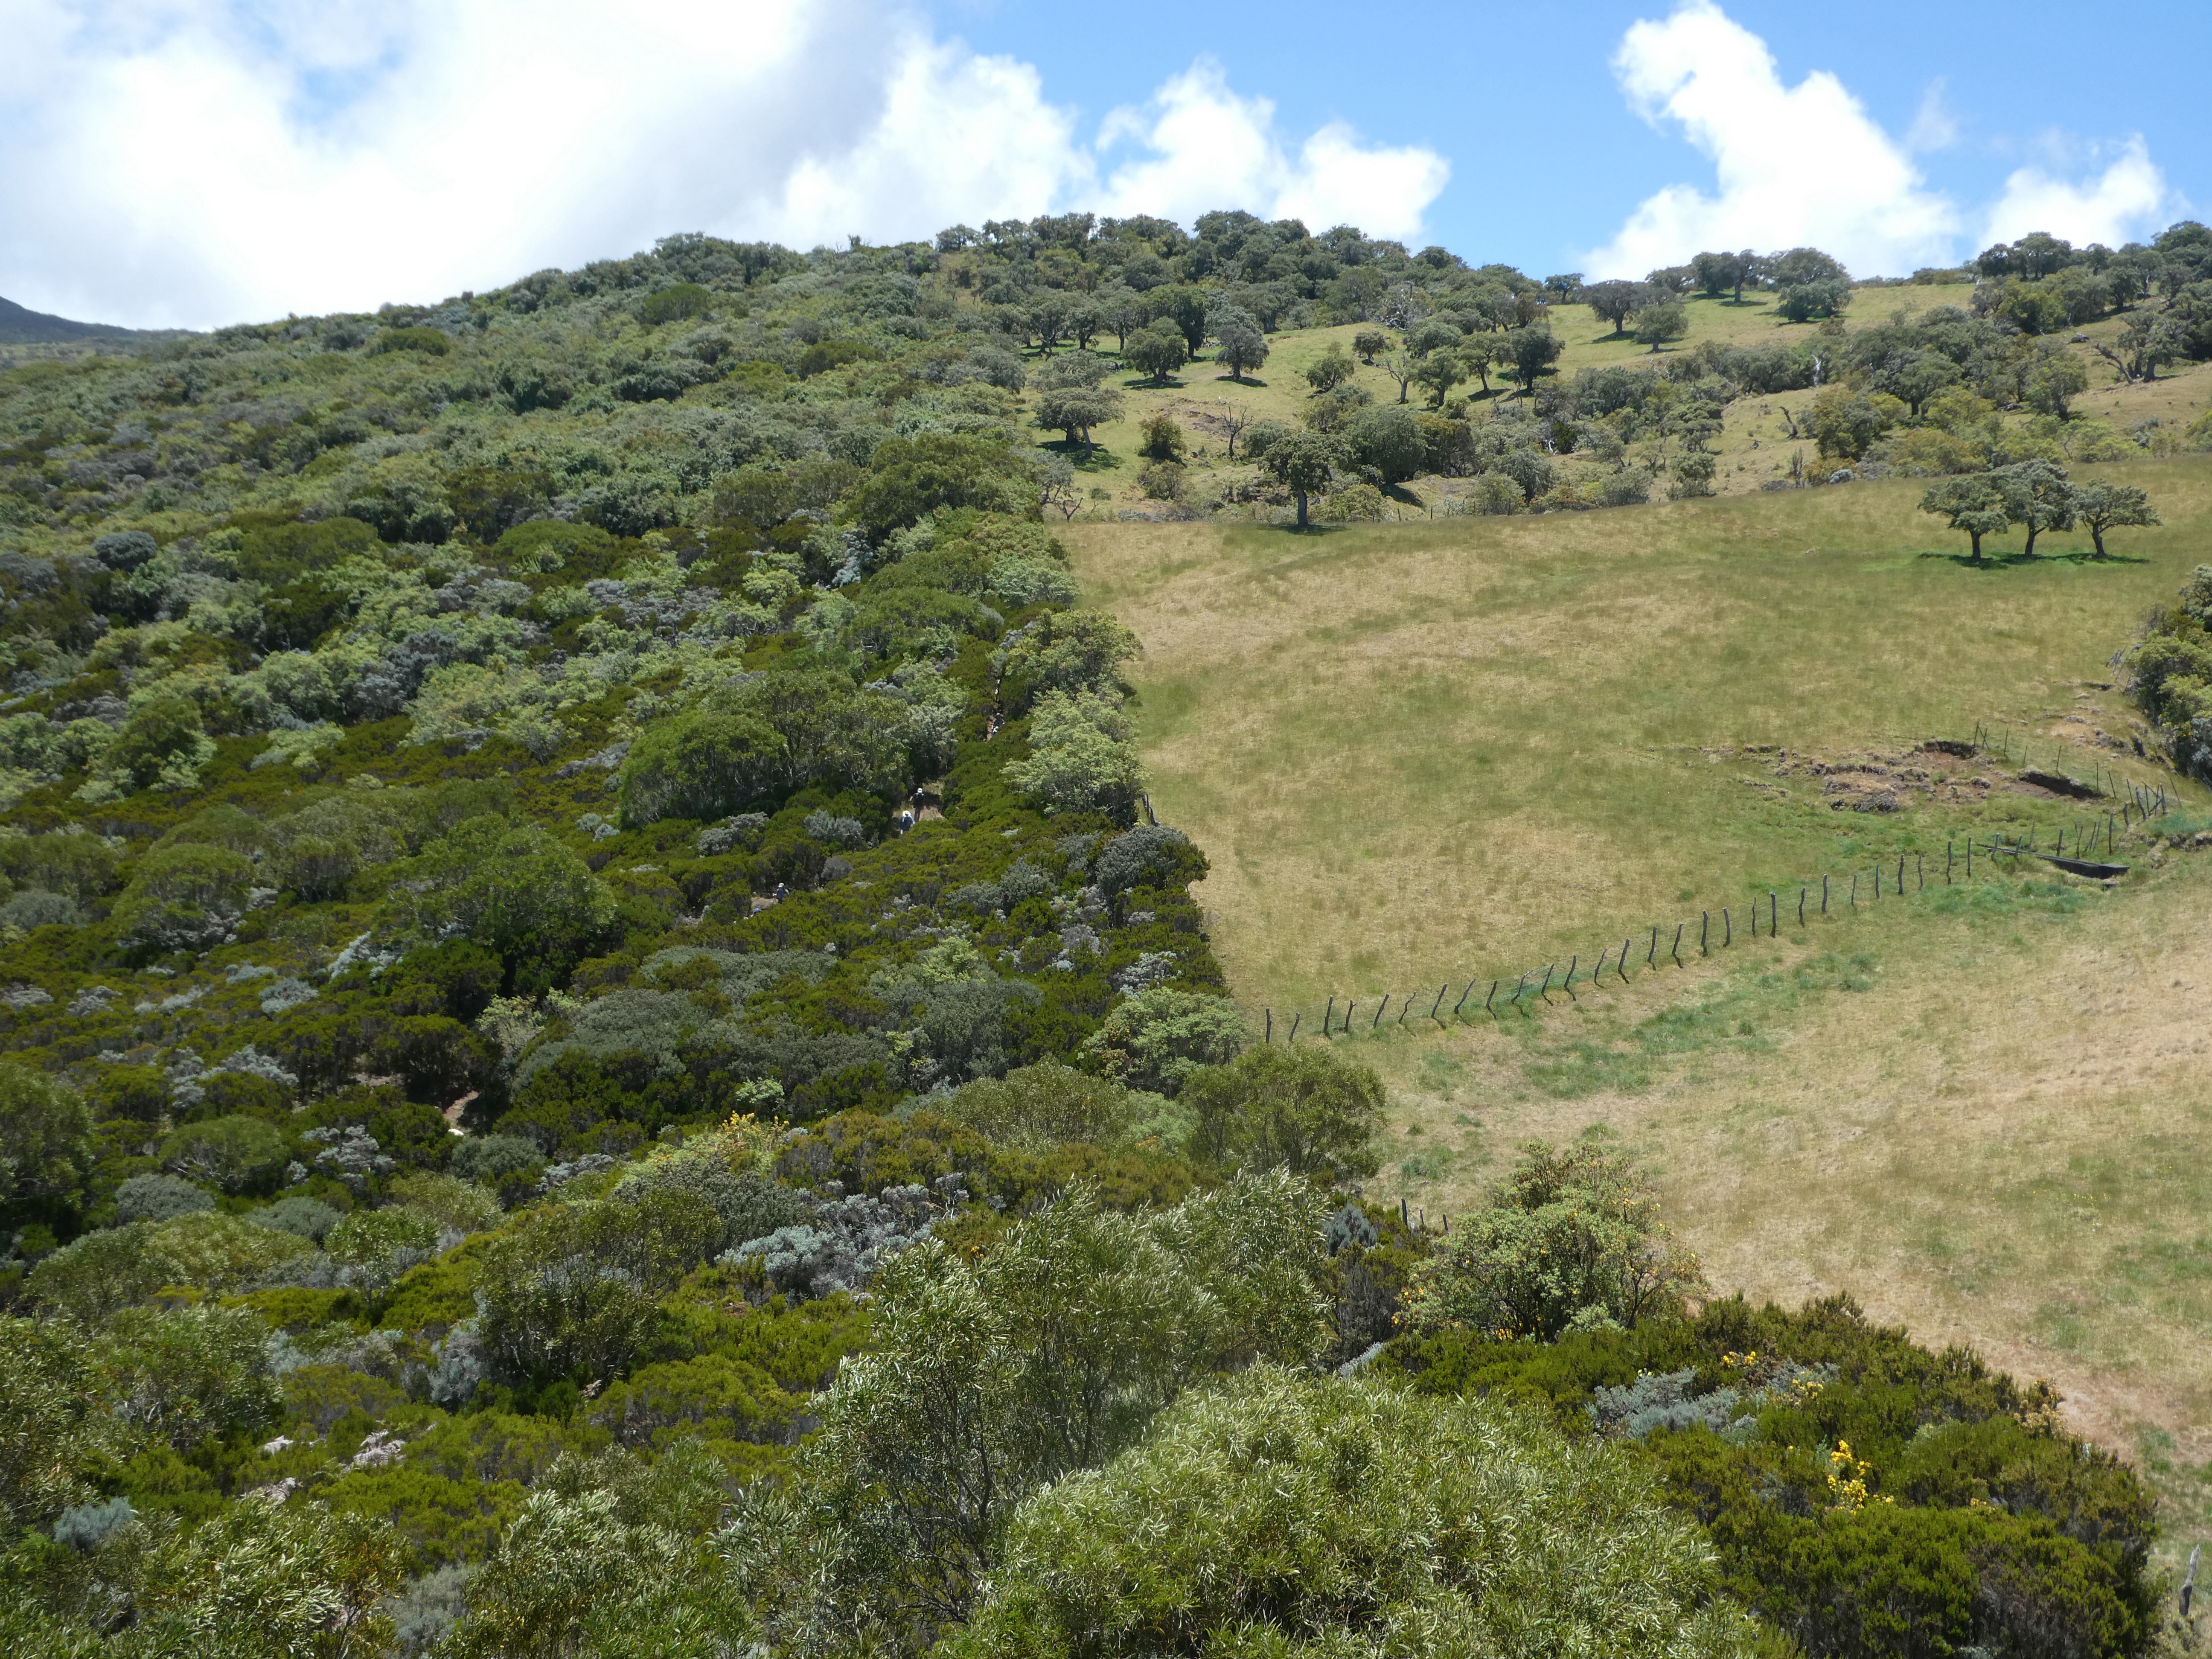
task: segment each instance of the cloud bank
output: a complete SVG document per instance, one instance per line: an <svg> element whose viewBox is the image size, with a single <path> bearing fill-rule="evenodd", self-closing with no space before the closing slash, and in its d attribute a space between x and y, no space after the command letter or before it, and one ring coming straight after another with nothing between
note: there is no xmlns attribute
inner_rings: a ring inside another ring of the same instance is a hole
<svg viewBox="0 0 2212 1659"><path fill-rule="evenodd" d="M1608 246L1587 256L1586 267L1593 276L1640 276L1650 269L1680 262L1698 250L1818 245L1861 275L1900 272L1944 258L1960 227L1957 213L1947 198L1929 190L1904 147L1884 132L1834 76L1817 70L1793 87L1785 85L1766 44L1705 0L1690 0L1663 21L1639 21L1628 29L1613 63L1615 74L1633 109L1656 127L1673 122L1716 166L1717 193L1708 195L1688 185L1670 185L1643 202Z"/></svg>
<svg viewBox="0 0 2212 1659"><path fill-rule="evenodd" d="M1370 147L1340 125L1290 143L1266 99L1239 97L1218 65L1202 62L1168 82L1144 110L1115 112L1097 149L1081 141L1074 112L1050 102L1033 66L939 38L896 0L669 0L646 10L598 0L0 0L0 292L36 309L142 325L199 325L297 312L353 309L495 285L533 269L628 252L677 229L794 243L917 238L947 224L1083 206L1179 215L1231 205L1413 237L1448 173L1432 150Z"/></svg>
<svg viewBox="0 0 2212 1659"><path fill-rule="evenodd" d="M1787 86L1765 42L1728 17L1712 0L1687 0L1662 21L1640 21L1626 30L1613 66L1630 106L1662 132L1673 126L1715 163L1717 191L1673 184L1642 202L1610 244L1585 257L1590 275L1634 277L1703 250L1819 246L1859 276L1903 275L1923 264L1948 264L1990 243L2042 229L2078 243L2118 244L2156 228L2180 206L2138 136L2095 178L2076 184L2032 166L2013 173L2000 200L1978 216L1982 239L1971 249L1959 246L1968 219L1948 195L1930 188L1911 158L1956 144L1959 125L1946 106L1940 79L1928 88L1911 131L1900 140L1887 133L1834 75L1818 70Z"/></svg>

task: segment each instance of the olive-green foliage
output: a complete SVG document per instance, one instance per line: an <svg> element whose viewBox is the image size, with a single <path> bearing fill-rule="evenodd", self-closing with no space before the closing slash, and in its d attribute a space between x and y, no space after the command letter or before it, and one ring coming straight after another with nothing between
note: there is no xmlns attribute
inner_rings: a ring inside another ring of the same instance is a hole
<svg viewBox="0 0 2212 1659"><path fill-rule="evenodd" d="M2177 605L2157 614L2147 625L2142 637L2124 656L2131 696L2157 728L2180 769L2199 778L2212 778L2212 565L2199 565L2184 586Z"/></svg>
<svg viewBox="0 0 2212 1659"><path fill-rule="evenodd" d="M1247 1051L1228 1065L1200 1067L1185 1076L1177 1097L1197 1115L1191 1149L1194 1156L1217 1164L1251 1170L1280 1169L1330 1185L1373 1175L1380 1166L1374 1144L1382 1120L1385 1091L1371 1067L1344 1060L1327 1047L1310 1045L1303 1048L1264 1047Z"/></svg>
<svg viewBox="0 0 2212 1659"><path fill-rule="evenodd" d="M697 1198L713 1211L721 1224L718 1237L705 1246L702 1254L712 1256L787 1226L803 1225L812 1218L812 1209L793 1191L750 1170L733 1172L721 1158L712 1152L677 1154L648 1159L628 1174L614 1195L618 1199L641 1202L659 1193L681 1193Z"/></svg>
<svg viewBox="0 0 2212 1659"><path fill-rule="evenodd" d="M357 1209L331 1228L323 1243L332 1262L347 1273L345 1281L374 1299L385 1294L401 1274L434 1254L441 1227L434 1218L411 1206L397 1206L378 1210Z"/></svg>
<svg viewBox="0 0 2212 1659"><path fill-rule="evenodd" d="M1036 492L1024 466L1000 447L978 439L943 434L923 434L912 438L890 437L877 446L869 475L847 499L852 517L872 536L879 538L917 522L940 508L969 508L1022 517L1035 515Z"/></svg>
<svg viewBox="0 0 2212 1659"><path fill-rule="evenodd" d="M130 885L115 905L114 918L127 941L150 951L205 950L222 942L239 921L254 875L253 866L245 855L210 843L182 843L150 853L140 862Z"/></svg>
<svg viewBox="0 0 2212 1659"><path fill-rule="evenodd" d="M1795 1311L1714 1300L1695 1319L1570 1334L1555 1343L1500 1342L1468 1329L1400 1340L1382 1362L1425 1394L1520 1398L1550 1406L1572 1431L1595 1425L1654 1468L1667 1501L1706 1528L1728 1589L1815 1655L1904 1656L1972 1645L1992 1650L2134 1654L2145 1651L2156 1593L2147 1568L2155 1500L2132 1468L2063 1431L2048 1384L2021 1387L1961 1348L1932 1353L1897 1328L1872 1325L1846 1297L1831 1297ZM1680 1404L1623 1416L1620 1406L1644 1395Z"/></svg>
<svg viewBox="0 0 2212 1659"><path fill-rule="evenodd" d="M727 691L718 691L700 708L654 727L635 745L622 770L624 822L641 825L665 817L715 818L811 786L878 794L896 793L905 783L904 708L878 692L856 690L849 678L823 671L793 671L769 674Z"/></svg>
<svg viewBox="0 0 2212 1659"><path fill-rule="evenodd" d="M913 1640L969 1611L981 1577L997 1559L1015 1505L1045 1482L1106 1461L1136 1439L1152 1417L1201 1377L1261 1358L1296 1363L1320 1351L1324 1337L1319 1200L1300 1183L1281 1175L1240 1181L1166 1211L1117 1214L1083 1185L1015 1226L974 1261L930 1242L894 1256L872 1285L878 1351L847 1364L823 1407L823 1428L800 1462L823 1493L817 1521L837 1553L828 1579L789 1591L830 1628Z"/></svg>
<svg viewBox="0 0 2212 1659"><path fill-rule="evenodd" d="M654 1326L658 1299L707 1256L722 1236L723 1219L708 1201L685 1190L647 1188L635 1194L542 1210L489 1243L480 1274L483 1345L503 1376L536 1382L570 1376L608 1381L624 1370Z"/></svg>
<svg viewBox="0 0 2212 1659"><path fill-rule="evenodd" d="M1587 1140L1563 1150L1533 1143L1486 1206L1464 1215L1434 1255L1416 1270L1407 1318L1417 1329L1468 1328L1511 1337L1555 1338L1569 1328L1605 1322L1632 1328L1642 1321L1679 1316L1684 1298L1703 1291L1696 1259L1676 1245L1659 1217L1656 1194L1626 1155Z"/></svg>
<svg viewBox="0 0 2212 1659"><path fill-rule="evenodd" d="M317 1199L301 1195L277 1200L273 1204L249 1212L245 1218L264 1228L290 1233L319 1243L343 1218L343 1212ZM124 1220L134 1219L125 1209ZM150 1220L167 1218L149 1217Z"/></svg>
<svg viewBox="0 0 2212 1659"><path fill-rule="evenodd" d="M1139 1106L1130 1091L1114 1082L1085 1074L1054 1060L1006 1072L1004 1077L969 1082L935 1105L942 1115L969 1127L997 1144L1039 1153L1075 1142L1109 1148L1121 1143L1136 1126Z"/></svg>
<svg viewBox="0 0 2212 1659"><path fill-rule="evenodd" d="M1049 690L1037 700L1030 723L1028 759L1010 762L1004 771L1009 783L1036 799L1048 812L1067 814L1099 811L1126 823L1142 789L1143 774L1134 740L1133 723L1115 702L1096 694Z"/></svg>
<svg viewBox="0 0 2212 1659"><path fill-rule="evenodd" d="M1010 1528L1001 1563L969 1626L946 1644L952 1656L1132 1656L1205 1650L1292 1656L1352 1653L1613 1652L1676 1656L1750 1654L1757 1650L1741 1614L1716 1596L1711 1551L1693 1528L1656 1505L1650 1477L1613 1448L1571 1443L1537 1415L1502 1402L1441 1401L1263 1365L1169 1409L1138 1447L1102 1470L1073 1474L1024 1503Z"/></svg>
<svg viewBox="0 0 2212 1659"><path fill-rule="evenodd" d="M166 1285L191 1286L211 1291L227 1291L314 1249L309 1239L259 1225L240 1217L211 1212L190 1212L161 1223L142 1223L88 1233L40 1261L30 1274L27 1287L35 1304L82 1321L95 1321L118 1309L150 1299Z"/></svg>
<svg viewBox="0 0 2212 1659"><path fill-rule="evenodd" d="M104 1322L93 1359L106 1409L121 1424L184 1450L205 1439L262 1425L276 1414L280 1395L266 1357L266 1324L254 1310L199 1308L169 1310L140 1308L118 1310Z"/></svg>
<svg viewBox="0 0 2212 1659"><path fill-rule="evenodd" d="M189 789L197 781L199 771L216 753L216 745L206 733L199 706L189 697L162 691L140 703L100 753L94 775L111 797L147 788Z"/></svg>
<svg viewBox="0 0 2212 1659"><path fill-rule="evenodd" d="M1155 986L1118 1001L1083 1048L1086 1060L1104 1075L1132 1088L1174 1096L1186 1079L1199 1067L1225 1065L1238 1056L1249 1034L1242 1010L1226 998L1164 986Z"/></svg>
<svg viewBox="0 0 2212 1659"><path fill-rule="evenodd" d="M104 1420L95 1413L88 1389L90 1366L85 1336L68 1324L12 1318L0 1320L0 1515L12 1529L49 1519L68 1504L81 1501L88 1490L82 1478L83 1466L101 1447Z"/></svg>
<svg viewBox="0 0 2212 1659"><path fill-rule="evenodd" d="M265 1121L254 1116L227 1115L179 1127L161 1142L160 1156L165 1167L179 1175L218 1187L226 1193L235 1194L270 1184L285 1166L291 1149L284 1136Z"/></svg>
<svg viewBox="0 0 2212 1659"><path fill-rule="evenodd" d="M559 981L575 961L599 942L618 915L615 897L574 853L542 829L488 816L467 820L416 858L394 867L386 915L400 936L435 939L459 932L500 957L510 988L518 981L541 986Z"/></svg>
<svg viewBox="0 0 2212 1659"><path fill-rule="evenodd" d="M11 1061L0 1061L0 1204L72 1194L82 1185L90 1160L92 1120L82 1097L66 1085Z"/></svg>
<svg viewBox="0 0 2212 1659"><path fill-rule="evenodd" d="M394 1201L429 1219L442 1232L472 1234L496 1225L501 1212L497 1199L483 1187L452 1175L416 1170L394 1178L389 1189Z"/></svg>

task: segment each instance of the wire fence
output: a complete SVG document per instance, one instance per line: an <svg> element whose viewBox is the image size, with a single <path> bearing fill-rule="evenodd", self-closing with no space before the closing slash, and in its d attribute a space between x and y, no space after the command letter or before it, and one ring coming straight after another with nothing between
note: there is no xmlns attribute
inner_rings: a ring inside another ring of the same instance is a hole
<svg viewBox="0 0 2212 1659"><path fill-rule="evenodd" d="M1947 839L1939 865L1930 849L1903 849L1866 866L1796 880L1794 901L1782 886L1755 896L1741 918L1731 904L1668 922L1638 921L1625 928L1617 946L1607 933L1587 969L1575 952L1562 971L1557 959L1514 976L1454 976L1434 988L1351 999L1331 994L1322 1009L1260 1010L1264 1042L1378 1032L1385 1022L1403 1028L1413 1018L1449 1030L1454 1024L1532 1015L1536 1006L1551 1006L1559 994L1577 1003L1585 994L1674 966L1686 969L1686 951L1702 960L1734 947L1739 932L1750 939L1780 935L1787 916L1797 929L1860 913L1861 908L1979 879L1992 867L2015 872L2022 860L2034 858L2075 874L2110 880L2128 873L2128 866L2112 863L2123 834L2166 817L2179 803L2163 784L2137 784L2114 775L2116 808L2059 827Z"/></svg>

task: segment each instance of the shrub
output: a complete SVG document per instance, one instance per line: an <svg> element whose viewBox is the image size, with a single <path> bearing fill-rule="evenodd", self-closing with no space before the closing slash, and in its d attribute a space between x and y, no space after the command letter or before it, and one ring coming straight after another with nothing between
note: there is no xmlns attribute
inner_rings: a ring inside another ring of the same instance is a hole
<svg viewBox="0 0 2212 1659"><path fill-rule="evenodd" d="M544 1154L534 1141L517 1135L497 1133L462 1139L455 1148L447 1168L453 1176L470 1182L497 1182L501 1176L533 1171L544 1166Z"/></svg>
<svg viewBox="0 0 2212 1659"><path fill-rule="evenodd" d="M1387 483L1396 483L1413 477L1420 471L1425 453L1424 440L1416 411L1401 404L1361 409L1347 423L1344 430L1355 464L1375 468Z"/></svg>
<svg viewBox="0 0 2212 1659"><path fill-rule="evenodd" d="M416 1170L396 1177L389 1188L394 1200L410 1211L428 1218L442 1232L467 1235L486 1231L497 1224L502 1213L497 1199L480 1187L448 1174Z"/></svg>
<svg viewBox="0 0 2212 1659"><path fill-rule="evenodd" d="M1373 1141L1382 1121L1384 1095L1381 1080L1370 1067L1340 1059L1331 1048L1310 1045L1304 1049L1267 1047L1244 1053L1229 1065L1193 1069L1183 1079L1179 1098L1197 1113L1191 1155L1214 1164L1250 1170L1281 1169L1334 1186L1375 1174L1379 1165Z"/></svg>
<svg viewBox="0 0 2212 1659"><path fill-rule="evenodd" d="M98 757L89 799L112 799L140 789L189 790L197 785L200 770L215 757L216 744L205 732L199 706L187 696L159 691L136 708Z"/></svg>
<svg viewBox="0 0 2212 1659"><path fill-rule="evenodd" d="M1136 1125L1139 1105L1128 1090L1112 1081L1086 1075L1054 1060L1008 1072L1003 1078L970 1082L933 1105L944 1116L973 1128L996 1144L1040 1154L1073 1142L1109 1148L1119 1145Z"/></svg>
<svg viewBox="0 0 2212 1659"><path fill-rule="evenodd" d="M712 306L714 296L710 290L696 283L679 283L654 292L639 303L639 319L651 326L702 315Z"/></svg>
<svg viewBox="0 0 2212 1659"><path fill-rule="evenodd" d="M231 1115L181 1127L161 1141L159 1156L165 1168L234 1194L272 1183L287 1162L289 1152L285 1137L265 1121L254 1117Z"/></svg>
<svg viewBox="0 0 2212 1659"><path fill-rule="evenodd" d="M319 1200L305 1196L295 1196L247 1212L246 1218L258 1225L302 1237L319 1244L343 1218L343 1212Z"/></svg>
<svg viewBox="0 0 2212 1659"><path fill-rule="evenodd" d="M448 336L438 328L426 325L386 327L380 331L370 346L372 355L398 351L410 351L428 356L442 356L449 352L452 344Z"/></svg>
<svg viewBox="0 0 2212 1659"><path fill-rule="evenodd" d="M240 920L254 873L252 864L241 854L205 844L183 844L155 849L142 860L132 882L115 906L113 917L128 945L148 951L205 951L222 943Z"/></svg>
<svg viewBox="0 0 2212 1659"><path fill-rule="evenodd" d="M1132 814L1144 780L1130 719L1114 703L1094 693L1070 693L1048 690L1037 702L1030 730L1030 757L1008 763L1003 769L1008 784L1036 799L1048 813L1102 811L1125 821Z"/></svg>
<svg viewBox="0 0 2212 1659"><path fill-rule="evenodd" d="M1656 1200L1647 1182L1622 1154L1586 1143L1562 1150L1532 1143L1509 1178L1494 1189L1486 1207L1466 1214L1437 1252L1415 1272L1407 1319L1416 1328L1459 1328L1549 1340L1571 1327L1607 1323L1631 1328L1644 1319L1679 1317L1685 1297L1702 1290L1696 1259L1676 1246L1658 1218Z"/></svg>
<svg viewBox="0 0 2212 1659"><path fill-rule="evenodd" d="M324 1243L332 1262L339 1267L341 1282L374 1299L381 1297L405 1271L435 1256L440 1226L434 1218L410 1207L394 1206L379 1210L355 1210L331 1229Z"/></svg>
<svg viewBox="0 0 2212 1659"><path fill-rule="evenodd" d="M1201 1066L1223 1065L1237 1058L1249 1034L1242 1011L1228 998L1156 986L1118 1002L1083 1047L1085 1057L1103 1075L1135 1089L1174 1096L1187 1076Z"/></svg>
<svg viewBox="0 0 2212 1659"><path fill-rule="evenodd" d="M611 1196L616 1202L639 1203L664 1193L685 1193L707 1205L720 1221L720 1233L706 1247L706 1255L714 1255L776 1232L779 1229L804 1225L814 1218L811 1206L791 1189L750 1170L733 1173L721 1160L713 1155L679 1153L649 1159L630 1172Z"/></svg>
<svg viewBox="0 0 2212 1659"><path fill-rule="evenodd" d="M1714 1597L1710 1558L1696 1530L1655 1505L1650 1480L1611 1448L1571 1445L1534 1414L1498 1401L1439 1401L1261 1366L1169 1410L1141 1444L1101 1471L1066 1479L1023 1504L974 1620L946 1644L955 1659L1039 1654L1115 1656L1226 1650L1275 1654L1516 1651L1538 1631L1544 1651L1748 1656L1756 1647L1741 1614Z"/></svg>
<svg viewBox="0 0 2212 1659"><path fill-rule="evenodd" d="M122 1224L166 1221L184 1214L215 1209L216 1198L203 1188L173 1176L150 1172L130 1177L119 1185L116 1196L118 1218Z"/></svg>
<svg viewBox="0 0 2212 1659"><path fill-rule="evenodd" d="M82 1184L90 1161L92 1121L82 1097L65 1085L13 1061L0 1060L0 1203L60 1196L76 1192Z"/></svg>

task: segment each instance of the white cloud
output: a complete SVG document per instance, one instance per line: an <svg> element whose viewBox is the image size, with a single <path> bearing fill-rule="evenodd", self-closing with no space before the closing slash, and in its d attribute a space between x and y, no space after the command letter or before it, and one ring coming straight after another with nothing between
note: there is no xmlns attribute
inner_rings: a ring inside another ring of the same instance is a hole
<svg viewBox="0 0 2212 1659"><path fill-rule="evenodd" d="M648 9L592 0L0 0L0 293L39 310L145 325L187 325L428 298L646 246L658 235L690 229L797 244L925 236L945 224L1094 204L1100 172L1069 111L1049 103L1034 67L935 38L903 0L671 0ZM1103 187L1111 208L1179 216L1227 205L1407 234L1443 183L1444 163L1430 151L1364 148L1342 127L1323 128L1287 160L1267 100L1234 95L1216 66L1202 64L1163 87L1147 118L1121 116L1113 131L1148 147Z"/></svg>
<svg viewBox="0 0 2212 1659"><path fill-rule="evenodd" d="M1632 106L1656 126L1671 121L1715 163L1718 193L1709 195L1689 185L1668 185L1641 204L1608 246L1587 256L1584 267L1594 276L1637 276L1708 248L1820 246L1860 275L1897 274L1946 256L1959 224L1950 201L1928 189L1901 145L1889 137L1833 75L1817 70L1793 87L1784 85L1767 46L1707 0L1687 0L1663 21L1639 21L1626 31L1613 66Z"/></svg>
<svg viewBox="0 0 2212 1659"><path fill-rule="evenodd" d="M1105 211L1116 214L1146 212L1185 221L1210 209L1236 205L1265 218L1298 217L1316 233L1340 223L1355 222L1370 235L1418 239L1424 214L1449 178L1449 164L1427 147L1367 147L1343 122L1328 124L1307 139L1292 159L1276 130L1273 103L1264 97L1241 98L1231 89L1220 64L1204 58L1163 86L1146 111L1123 107L1109 115L1101 133L1102 149L1133 138L1152 153L1115 168L1104 188Z"/></svg>
<svg viewBox="0 0 2212 1659"><path fill-rule="evenodd" d="M2178 212L2178 204L2160 170L2152 161L2140 134L2124 143L2118 155L2093 181L2075 185L2030 165L2009 174L2003 196L1990 212L1984 226L1981 246L2013 240L2032 231L2043 231L2081 246L2095 241L2115 246L2161 225Z"/></svg>
<svg viewBox="0 0 2212 1659"><path fill-rule="evenodd" d="M1958 141L1960 124L1948 105L1945 79L1938 77L1928 85L1905 140L1905 149L1917 154L1948 149Z"/></svg>

